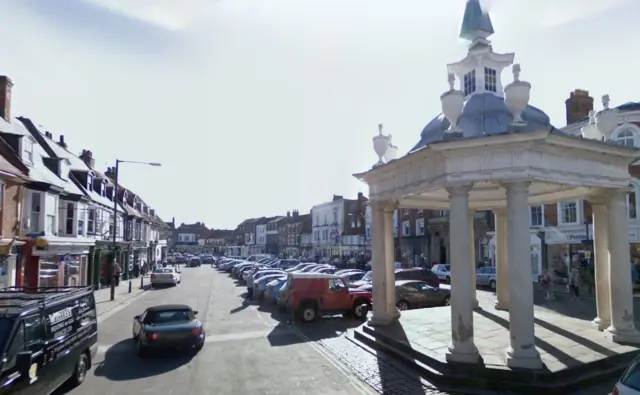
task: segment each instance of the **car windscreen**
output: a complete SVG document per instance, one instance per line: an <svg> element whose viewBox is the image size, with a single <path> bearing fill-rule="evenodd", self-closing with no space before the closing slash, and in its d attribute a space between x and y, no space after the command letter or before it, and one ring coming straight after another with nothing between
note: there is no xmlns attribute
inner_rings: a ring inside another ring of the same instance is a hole
<svg viewBox="0 0 640 395"><path fill-rule="evenodd" d="M169 274L173 273L173 269L169 268L164 268L162 269L156 269L154 272L154 273L159 274Z"/></svg>
<svg viewBox="0 0 640 395"><path fill-rule="evenodd" d="M448 265L443 265L443 267L446 271L450 271L450 265L446 264Z"/></svg>
<svg viewBox="0 0 640 395"><path fill-rule="evenodd" d="M186 323L191 321L196 318L191 310L181 309L176 309L173 310L149 311L145 318L145 323L151 325L175 324Z"/></svg>
<svg viewBox="0 0 640 395"><path fill-rule="evenodd" d="M368 271L362 278L362 281L371 281L372 279L372 271Z"/></svg>

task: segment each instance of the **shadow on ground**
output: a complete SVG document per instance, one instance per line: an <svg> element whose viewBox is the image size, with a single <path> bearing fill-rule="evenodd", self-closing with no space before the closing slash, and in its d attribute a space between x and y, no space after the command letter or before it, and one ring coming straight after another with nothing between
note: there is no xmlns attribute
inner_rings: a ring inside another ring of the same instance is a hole
<svg viewBox="0 0 640 395"><path fill-rule="evenodd" d="M137 357L136 352L136 345L133 340L127 339L113 345L106 351L102 361L96 361L90 373L96 376L105 378L112 381L125 381L158 376L178 368L190 362L197 353L193 350L187 350L183 352L176 351L160 353L155 353L144 359Z"/></svg>

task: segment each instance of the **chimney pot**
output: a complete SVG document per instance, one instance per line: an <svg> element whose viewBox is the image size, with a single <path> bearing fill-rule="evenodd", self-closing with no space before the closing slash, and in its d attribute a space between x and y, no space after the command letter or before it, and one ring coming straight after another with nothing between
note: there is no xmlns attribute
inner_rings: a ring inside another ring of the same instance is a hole
<svg viewBox="0 0 640 395"><path fill-rule="evenodd" d="M67 145L64 140L64 135L60 135L58 145L59 145L64 148L66 149L67 147Z"/></svg>

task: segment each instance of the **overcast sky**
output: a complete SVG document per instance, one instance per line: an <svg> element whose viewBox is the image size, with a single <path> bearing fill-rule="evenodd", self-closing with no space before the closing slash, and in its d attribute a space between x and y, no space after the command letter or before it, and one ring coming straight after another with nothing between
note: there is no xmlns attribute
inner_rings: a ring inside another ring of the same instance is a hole
<svg viewBox="0 0 640 395"><path fill-rule="evenodd" d="M328 201L334 193L350 197L369 190L350 175L370 168L377 159L370 142L382 121L403 154L415 144L424 125L441 112L440 96L447 88L446 64L463 59L467 47L458 38L465 0L97 0L17 0L0 2L2 46L0 72L14 79L13 116L24 115L47 127L56 137L63 134L72 152L91 149L101 170L118 159L162 162L163 168L122 165L121 182L148 202L166 221L175 215L177 223L203 221L210 227L233 228L247 217L282 214L288 210L308 211L312 205ZM488 4L496 33L492 38L495 52L515 52L522 69L521 79L532 83L531 104L544 109L558 128L564 125L564 100L575 87L589 90L600 109L600 95L610 94L613 105L638 100L640 58L636 53L640 2L629 0L491 0ZM513 80L507 69L503 74L505 84Z"/></svg>

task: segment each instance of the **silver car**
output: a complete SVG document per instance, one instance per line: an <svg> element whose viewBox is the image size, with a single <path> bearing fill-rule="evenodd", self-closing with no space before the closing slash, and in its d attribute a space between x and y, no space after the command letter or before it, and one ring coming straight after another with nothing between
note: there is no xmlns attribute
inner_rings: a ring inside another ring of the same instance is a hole
<svg viewBox="0 0 640 395"><path fill-rule="evenodd" d="M476 274L476 285L479 286L489 287L490 289L495 290L497 281L496 276L496 267L482 267L477 269Z"/></svg>
<svg viewBox="0 0 640 395"><path fill-rule="evenodd" d="M439 280L448 283L450 283L451 278L450 277L451 273L450 272L450 265L446 264L436 264L431 269L433 273L437 276Z"/></svg>
<svg viewBox="0 0 640 395"><path fill-rule="evenodd" d="M157 269L152 273L151 278L151 286L162 285L172 285L174 286L181 283L181 273L170 266L169 268L161 268Z"/></svg>

